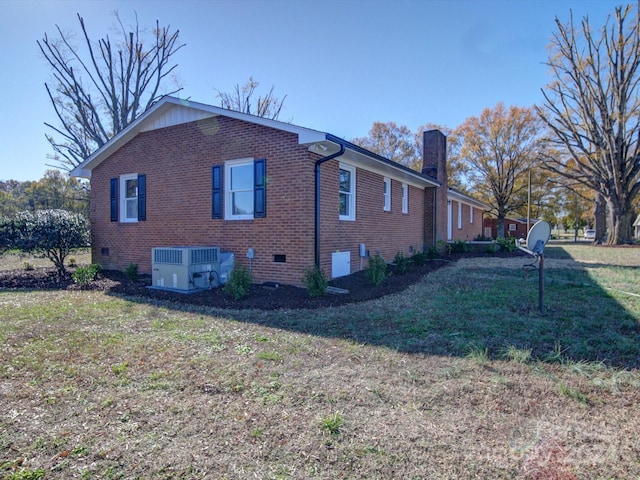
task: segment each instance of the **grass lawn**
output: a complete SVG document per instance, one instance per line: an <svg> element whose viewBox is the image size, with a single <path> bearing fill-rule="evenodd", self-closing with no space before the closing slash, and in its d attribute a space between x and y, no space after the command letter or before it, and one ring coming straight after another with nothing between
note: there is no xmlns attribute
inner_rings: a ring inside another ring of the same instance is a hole
<svg viewBox="0 0 640 480"><path fill-rule="evenodd" d="M544 314L538 312L538 273L523 270L526 258L469 258L439 270L402 293L366 303L322 310L220 311L117 297L94 291L0 291L0 479L132 479L136 478L225 479L446 479L457 478L526 479L640 479L640 249L566 244L546 247ZM16 260L0 257L0 268L15 268Z"/></svg>

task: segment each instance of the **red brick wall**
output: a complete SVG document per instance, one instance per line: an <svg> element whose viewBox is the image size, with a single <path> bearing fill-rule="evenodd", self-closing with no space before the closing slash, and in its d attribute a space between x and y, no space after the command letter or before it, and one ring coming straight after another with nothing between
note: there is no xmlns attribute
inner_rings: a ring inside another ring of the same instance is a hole
<svg viewBox="0 0 640 480"><path fill-rule="evenodd" d="M470 212L471 206L467 204L462 203L462 217L461 228L458 227L458 215L459 211L458 208L459 202L452 200L452 240L474 241L479 236L483 234L482 215L482 210L474 207L474 212L473 223L470 223Z"/></svg>
<svg viewBox="0 0 640 480"><path fill-rule="evenodd" d="M339 160L333 160L321 166L322 185L321 204L321 267L330 277L332 268L332 253L338 251L349 251L351 255L351 273L360 270L359 244L363 242L372 257L378 252L388 261L392 261L398 252L408 256L424 248L424 227L425 209L424 190L413 186L409 185L409 201L407 214L402 214L402 182L392 179L391 194L391 211L384 211L383 184L384 176L360 169L356 169L356 221L339 220L339 199L337 191L339 166ZM366 268L368 259L363 259L362 266Z"/></svg>
<svg viewBox="0 0 640 480"><path fill-rule="evenodd" d="M235 262L248 266L247 248L256 249L251 271L255 282L272 281L300 285L304 269L314 263L314 162L319 157L310 154L305 146L298 145L297 135L224 117L223 116L141 133L93 170L91 181L92 252L94 261L109 269L123 269L132 263L138 264L141 273L151 273L151 248L159 246L211 245L235 253ZM331 275L331 251L351 250L352 272L359 268L358 245L363 241L373 256L378 249L390 261L398 250L409 255L409 248L422 249L425 201L422 189L409 187L409 215L401 214L401 183L392 181L392 212L383 212L383 177L358 169L356 175L356 222L338 220L338 160L333 160L321 165L322 191L321 213L322 225L321 265L327 274ZM267 217L262 219L242 220L211 219L211 167L239 158L267 158ZM147 221L134 223L111 222L109 216L109 180L129 173L146 174L147 196ZM274 255L286 255L286 263L274 263ZM103 249L108 249L109 255L102 255Z"/></svg>

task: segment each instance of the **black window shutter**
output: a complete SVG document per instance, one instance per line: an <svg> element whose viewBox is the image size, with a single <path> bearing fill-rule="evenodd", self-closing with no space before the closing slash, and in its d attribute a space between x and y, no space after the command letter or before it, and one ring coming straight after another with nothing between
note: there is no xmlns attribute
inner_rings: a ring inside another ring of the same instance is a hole
<svg viewBox="0 0 640 480"><path fill-rule="evenodd" d="M212 219L223 219L222 204L223 204L222 199L223 192L222 183L222 165L214 165L212 168Z"/></svg>
<svg viewBox="0 0 640 480"><path fill-rule="evenodd" d="M138 221L146 221L146 175L141 173L138 177Z"/></svg>
<svg viewBox="0 0 640 480"><path fill-rule="evenodd" d="M266 159L258 159L254 161L254 218L266 218Z"/></svg>
<svg viewBox="0 0 640 480"><path fill-rule="evenodd" d="M118 203L119 205L118 198L118 178L111 178L110 181L110 219L113 223L118 221Z"/></svg>

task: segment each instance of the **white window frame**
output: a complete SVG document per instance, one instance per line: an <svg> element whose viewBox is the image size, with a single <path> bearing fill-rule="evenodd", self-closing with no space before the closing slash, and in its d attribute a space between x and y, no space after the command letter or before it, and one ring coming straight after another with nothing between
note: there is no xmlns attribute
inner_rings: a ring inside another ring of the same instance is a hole
<svg viewBox="0 0 640 480"><path fill-rule="evenodd" d="M244 159L239 159L227 161L224 164L224 175L225 219L228 220L243 220L254 219L255 204L253 206L253 211L249 214L233 214L233 195L237 191L231 190L232 173L232 169L236 167L249 166L251 167L252 176L250 192L253 194L254 190L255 180L253 177L254 173L254 158L242 158ZM236 190L238 191L247 192L250 190Z"/></svg>
<svg viewBox="0 0 640 480"><path fill-rule="evenodd" d="M458 214L457 223L458 229L462 229L462 222L463 224L462 217L462 203L460 202L458 202Z"/></svg>
<svg viewBox="0 0 640 480"><path fill-rule="evenodd" d="M512 223L508 225L508 231L517 231L517 224L513 223Z"/></svg>
<svg viewBox="0 0 640 480"><path fill-rule="evenodd" d="M350 191L348 192L340 190L339 182L338 184L339 188L339 195L347 195L347 204L348 214L344 215L340 214L339 217L340 220L351 221L355 221L356 219L356 169L354 166L344 163L340 162L339 167L340 170L344 170L350 172Z"/></svg>
<svg viewBox="0 0 640 480"><path fill-rule="evenodd" d="M127 190L126 185L127 181L134 180L138 181L138 173L126 174L120 176L119 202L120 214L119 218L121 223L133 223L138 222L138 187L136 182L136 197L126 197ZM127 217L127 203L132 201L135 202L136 207L135 210L135 217Z"/></svg>
<svg viewBox="0 0 640 480"><path fill-rule="evenodd" d="M452 201L448 199L447 206L447 240L452 240L453 235L452 232Z"/></svg>
<svg viewBox="0 0 640 480"><path fill-rule="evenodd" d="M402 185L402 213L404 214L408 214L408 200L409 188L408 184L404 183Z"/></svg>
<svg viewBox="0 0 640 480"><path fill-rule="evenodd" d="M471 204L469 207L470 209L470 217L469 215L470 224L473 224L474 222L474 208Z"/></svg>
<svg viewBox="0 0 640 480"><path fill-rule="evenodd" d="M390 178L384 176L383 183L383 194L384 198L383 209L385 211L391 211L392 206L391 199L392 199L391 192L391 185L392 183Z"/></svg>

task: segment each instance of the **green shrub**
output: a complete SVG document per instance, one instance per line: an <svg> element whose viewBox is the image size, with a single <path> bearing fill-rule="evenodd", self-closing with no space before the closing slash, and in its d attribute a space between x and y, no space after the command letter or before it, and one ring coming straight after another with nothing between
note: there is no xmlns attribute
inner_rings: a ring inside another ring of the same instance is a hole
<svg viewBox="0 0 640 480"><path fill-rule="evenodd" d="M68 260L67 264L70 268L74 268L77 267L77 260L74 258L76 257L70 257Z"/></svg>
<svg viewBox="0 0 640 480"><path fill-rule="evenodd" d="M441 256L440 250L437 246L433 246L431 247L427 247L425 250L424 255L426 260L432 260Z"/></svg>
<svg viewBox="0 0 640 480"><path fill-rule="evenodd" d="M244 298L248 293L252 280L249 269L241 265L235 265L229 276L227 281L224 286L224 292L230 295L237 300Z"/></svg>
<svg viewBox="0 0 640 480"><path fill-rule="evenodd" d="M386 275L386 271L387 267L386 261L378 254L373 257L369 259L368 266L365 270L365 275L370 284L375 285L379 285L384 279Z"/></svg>
<svg viewBox="0 0 640 480"><path fill-rule="evenodd" d="M411 259L416 266L424 266L428 258L427 255L426 251L424 252L418 252L414 254L411 258Z"/></svg>
<svg viewBox="0 0 640 480"><path fill-rule="evenodd" d="M493 244L488 245L486 249L486 253L492 254L496 253L501 249L500 245L496 243L491 243Z"/></svg>
<svg viewBox="0 0 640 480"><path fill-rule="evenodd" d="M28 271L30 271L34 270L34 266L28 261L24 261L23 264L23 270Z"/></svg>
<svg viewBox="0 0 640 480"><path fill-rule="evenodd" d="M451 254L451 245L446 242L446 241L442 240L438 240L436 243L436 248L439 254L439 256L443 256Z"/></svg>
<svg viewBox="0 0 640 480"><path fill-rule="evenodd" d="M89 222L81 215L71 213L67 211L54 209L55 210L40 210L35 212L25 211L17 213L13 219L3 219L0 223L0 240L3 244L2 249L17 249L24 252L42 254L53 262L60 276L66 275L66 270L64 261L73 249L85 247L90 243L90 233Z"/></svg>
<svg viewBox="0 0 640 480"><path fill-rule="evenodd" d="M502 238L498 238L497 241L498 245L499 245L501 250L504 250L509 252L513 252L517 248L516 243L516 239L513 237L504 237Z"/></svg>
<svg viewBox="0 0 640 480"><path fill-rule="evenodd" d="M465 253L469 251L469 247L466 242L466 241L459 239L458 239L453 242L449 244L450 253Z"/></svg>
<svg viewBox="0 0 640 480"><path fill-rule="evenodd" d="M93 282L102 268L100 264L92 264L86 267L78 267L72 275L74 282L82 286L86 286Z"/></svg>
<svg viewBox="0 0 640 480"><path fill-rule="evenodd" d="M410 268L410 259L403 254L402 252L398 252L394 258L394 262L396 266L396 271L400 274L404 274L408 272Z"/></svg>
<svg viewBox="0 0 640 480"><path fill-rule="evenodd" d="M316 297L325 296L328 284L328 280L326 275L322 269L319 266L315 265L312 267L308 267L305 271L302 281L309 293L311 297Z"/></svg>
<svg viewBox="0 0 640 480"><path fill-rule="evenodd" d="M124 271L124 276L132 282L137 282L139 278L138 265L136 264L131 263Z"/></svg>

